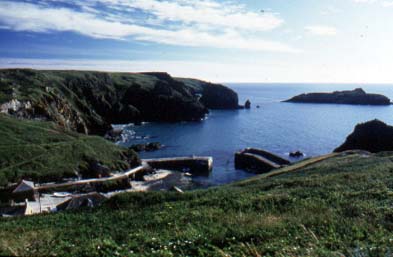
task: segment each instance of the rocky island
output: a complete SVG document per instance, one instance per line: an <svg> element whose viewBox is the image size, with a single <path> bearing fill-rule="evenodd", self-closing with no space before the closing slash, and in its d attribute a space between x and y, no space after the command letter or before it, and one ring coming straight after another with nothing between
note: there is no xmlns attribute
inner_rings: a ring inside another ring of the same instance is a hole
<svg viewBox="0 0 393 257"><path fill-rule="evenodd" d="M294 97L283 102L300 103L309 103L332 104L340 104L363 105L390 105L391 103L389 98L383 95L366 93L363 89L359 88L350 91L337 91L330 93L312 93L302 94Z"/></svg>

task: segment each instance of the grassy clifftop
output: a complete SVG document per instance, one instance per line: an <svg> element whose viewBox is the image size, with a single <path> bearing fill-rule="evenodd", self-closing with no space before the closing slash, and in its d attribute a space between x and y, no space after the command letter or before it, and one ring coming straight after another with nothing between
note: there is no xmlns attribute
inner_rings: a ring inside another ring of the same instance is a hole
<svg viewBox="0 0 393 257"><path fill-rule="evenodd" d="M112 199L103 206L97 209L20 218L6 219L0 220L0 254L39 255L141 256L283 256L388 256L392 253L393 229L393 182L392 178L393 164L393 153L366 155L358 153L349 155L339 154L318 162L306 161L306 166L297 164L297 169L287 169L273 177L262 176L231 185L181 194L171 193L144 193L122 194Z"/></svg>
<svg viewBox="0 0 393 257"><path fill-rule="evenodd" d="M217 85L195 80L178 80L165 73L113 73L86 71L48 71L24 69L8 69L0 71L0 106L2 112L10 112L14 115L26 118L42 118L54 121L61 126L68 129L89 134L103 134L110 128L110 124L117 123L125 123L145 121L161 121L168 122L201 120L205 115L210 107L215 107L209 101L206 105L194 94L202 92L202 94L210 97L211 91L220 90L220 94L216 98L218 102L222 98L229 99L230 103L237 107L237 94L228 89L222 94L224 86ZM188 81L198 82L192 87ZM214 90L207 90L205 95L204 87Z"/></svg>
<svg viewBox="0 0 393 257"><path fill-rule="evenodd" d="M137 155L132 151L119 147L114 144L99 137L93 136L88 136L67 131L55 124L50 122L45 122L24 120L20 120L4 115L0 115L0 186L4 186L9 182L16 182L22 178L31 179L42 182L59 180L66 177L75 177L78 175L84 175L89 173L89 163L93 161L98 161L107 166L113 170L121 170L133 166L137 163Z"/></svg>

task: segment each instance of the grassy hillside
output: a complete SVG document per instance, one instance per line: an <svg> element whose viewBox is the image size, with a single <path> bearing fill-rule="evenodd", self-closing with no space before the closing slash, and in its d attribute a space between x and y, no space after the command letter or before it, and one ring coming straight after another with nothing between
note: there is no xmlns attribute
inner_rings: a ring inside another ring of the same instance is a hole
<svg viewBox="0 0 393 257"><path fill-rule="evenodd" d="M295 169L286 169L270 177L265 175L235 184L222 187L180 194L172 193L144 193L122 194L112 199L103 206L97 209L20 218L6 219L0 220L0 253L5 254L31 255L102 256L172 256L176 255L187 256L386 256L392 255L393 240L393 153L383 153L369 156L360 154L344 155L337 154L319 162L307 160L304 166L298 163Z"/></svg>
<svg viewBox="0 0 393 257"><path fill-rule="evenodd" d="M165 73L114 73L87 71L50 71L23 69L6 69L0 71L0 103L1 111L5 112L10 108L1 106L17 99L20 103L17 110L11 112L13 115L30 119L38 117L54 121L61 126L68 129L88 134L105 134L112 123L121 124L144 121L174 122L181 121L200 121L208 111L206 107L237 108L237 94L224 86L207 83L196 80L178 80ZM208 105L204 105L195 94L197 90L205 96L205 87L210 90L206 90L206 96L211 98L211 94L215 95L214 101L210 100ZM194 86L186 85L186 81L193 81ZM228 100L234 107L228 106Z"/></svg>
<svg viewBox="0 0 393 257"><path fill-rule="evenodd" d="M83 175L89 172L89 162L96 160L109 167L114 170L124 169L136 164L137 156L133 151L121 148L112 143L107 141L102 138L93 136L88 136L67 131L51 122L47 122L20 120L4 115L0 115L0 186L6 185L9 182L15 182L23 178L33 179L35 181L50 181L59 180L65 177L74 177L78 174Z"/></svg>

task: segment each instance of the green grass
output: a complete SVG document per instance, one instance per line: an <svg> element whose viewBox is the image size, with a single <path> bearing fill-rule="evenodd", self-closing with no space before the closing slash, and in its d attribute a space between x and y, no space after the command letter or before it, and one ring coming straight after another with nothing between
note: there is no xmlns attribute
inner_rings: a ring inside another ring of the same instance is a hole
<svg viewBox="0 0 393 257"><path fill-rule="evenodd" d="M180 194L174 193L132 193L119 195L97 209L0 220L0 253L18 255L113 256L305 256L389 256L393 250L393 153L385 153L366 157L356 154L344 156L339 155L317 162L310 162L304 167L279 173L272 177L262 176L230 185Z"/></svg>
<svg viewBox="0 0 393 257"><path fill-rule="evenodd" d="M53 181L59 180L65 177L74 177L78 174L83 174L88 171L88 160L97 160L114 170L127 169L130 165L129 161L132 156L136 157L136 154L127 149L121 148L110 142L99 137L83 135L63 130L58 126L53 123L45 122L22 120L15 119L4 115L0 115L0 186L3 186L10 182L16 182L22 178L31 179L37 182Z"/></svg>

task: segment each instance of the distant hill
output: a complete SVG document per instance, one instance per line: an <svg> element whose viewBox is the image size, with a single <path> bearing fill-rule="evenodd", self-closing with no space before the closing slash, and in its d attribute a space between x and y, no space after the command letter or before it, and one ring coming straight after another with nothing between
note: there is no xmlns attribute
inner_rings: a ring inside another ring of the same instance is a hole
<svg viewBox="0 0 393 257"><path fill-rule="evenodd" d="M336 104L341 104L364 105L390 105L390 99L385 96L377 94L372 94L366 93L363 89L359 88L351 91L337 91L330 93L314 93L302 94L294 97L283 102L304 103L313 103Z"/></svg>

